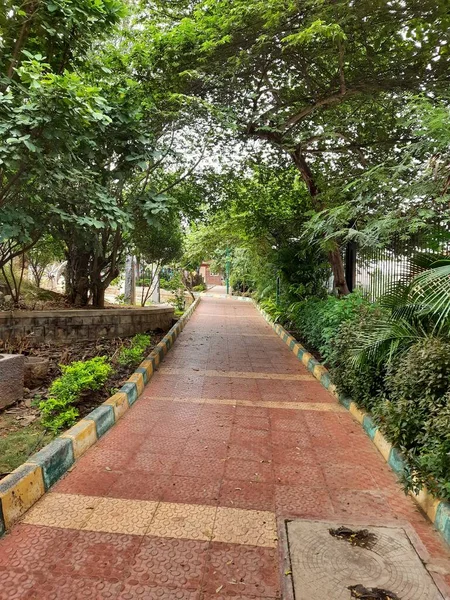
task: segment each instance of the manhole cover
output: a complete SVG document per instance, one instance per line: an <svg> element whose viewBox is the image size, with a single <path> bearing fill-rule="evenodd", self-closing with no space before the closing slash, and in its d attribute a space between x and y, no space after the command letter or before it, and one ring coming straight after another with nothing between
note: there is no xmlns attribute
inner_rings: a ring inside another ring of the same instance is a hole
<svg viewBox="0 0 450 600"><path fill-rule="evenodd" d="M296 600L350 600L354 598L381 598L397 597L401 600L444 600L419 558L404 530L399 528L375 527L364 528L347 525L305 521L301 520L287 522L287 529L294 587Z"/></svg>

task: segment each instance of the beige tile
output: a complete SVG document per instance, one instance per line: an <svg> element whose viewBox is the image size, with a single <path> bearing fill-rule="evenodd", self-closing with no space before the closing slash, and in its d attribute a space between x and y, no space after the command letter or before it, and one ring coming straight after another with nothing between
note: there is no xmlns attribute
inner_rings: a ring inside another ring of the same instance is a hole
<svg viewBox="0 0 450 600"><path fill-rule="evenodd" d="M23 522L30 524L66 528L80 529L91 516L101 499L100 498L80 495L52 493L47 493L25 516Z"/></svg>
<svg viewBox="0 0 450 600"><path fill-rule="evenodd" d="M144 535L148 529L159 502L109 498L103 498L91 515L89 519L84 525L83 529L94 531L102 531L112 533L118 533Z"/></svg>
<svg viewBox="0 0 450 600"><path fill-rule="evenodd" d="M199 505L193 505L173 503L161 503L156 512L147 534L160 537L183 538L197 540L211 540L216 510L215 507Z"/></svg>
<svg viewBox="0 0 450 600"><path fill-rule="evenodd" d="M195 374L196 376L215 377L253 379L279 380L296 381L308 381L315 380L314 376L310 374L288 374L278 373L252 372L229 371L196 369L195 372L193 369L185 368L163 367L158 371L163 374Z"/></svg>
<svg viewBox="0 0 450 600"><path fill-rule="evenodd" d="M206 398L184 397L175 397L151 396L155 400L171 402L217 405L246 406L260 408L279 408L289 410L332 412L347 412L345 408L335 402L326 403L292 402L262 401L219 398Z"/></svg>
<svg viewBox="0 0 450 600"><path fill-rule="evenodd" d="M213 540L217 541L235 544L273 547L277 547L277 537L275 515L267 511L258 511L219 507L217 513L213 533Z"/></svg>

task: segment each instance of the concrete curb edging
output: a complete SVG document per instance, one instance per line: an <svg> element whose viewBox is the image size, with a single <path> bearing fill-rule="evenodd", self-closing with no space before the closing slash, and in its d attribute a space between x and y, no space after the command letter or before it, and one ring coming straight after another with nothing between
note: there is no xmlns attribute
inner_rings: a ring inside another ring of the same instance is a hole
<svg viewBox="0 0 450 600"><path fill-rule="evenodd" d="M280 325L275 322L254 300L253 302L258 310L278 335L296 356L308 369L321 384L341 403L361 425L385 460L394 472L399 476L404 471L405 465L401 454L383 435L368 413L358 408L355 402L348 398L339 395L327 369L318 361L292 336ZM423 487L417 494L410 492L413 498L443 537L446 543L450 546L450 502L437 499Z"/></svg>
<svg viewBox="0 0 450 600"><path fill-rule="evenodd" d="M101 404L73 426L32 456L10 474L0 481L0 537L66 472L70 469L76 460L115 424L134 403L142 393L157 367L172 346L201 300L199 296L143 361L118 392Z"/></svg>

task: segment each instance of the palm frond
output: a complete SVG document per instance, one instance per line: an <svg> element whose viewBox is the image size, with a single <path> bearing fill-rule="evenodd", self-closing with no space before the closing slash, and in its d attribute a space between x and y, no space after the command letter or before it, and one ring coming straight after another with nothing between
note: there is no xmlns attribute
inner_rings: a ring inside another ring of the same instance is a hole
<svg viewBox="0 0 450 600"><path fill-rule="evenodd" d="M447 326L450 318L450 260L440 260L438 265L424 271L415 276L411 284L410 292L410 296L413 302L426 306L426 313L435 319L436 323L435 327L436 331Z"/></svg>
<svg viewBox="0 0 450 600"><path fill-rule="evenodd" d="M406 319L396 319L391 318L380 321L375 328L361 335L351 350L353 364L360 367L364 366L369 363L381 364L382 363L390 364L399 354L404 352L412 345L420 339L423 339L427 334L420 322L411 322Z"/></svg>

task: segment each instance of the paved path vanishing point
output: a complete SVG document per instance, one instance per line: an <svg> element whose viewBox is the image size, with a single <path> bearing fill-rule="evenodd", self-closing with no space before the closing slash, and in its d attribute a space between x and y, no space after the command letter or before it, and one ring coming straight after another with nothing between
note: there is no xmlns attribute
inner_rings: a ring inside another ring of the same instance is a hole
<svg viewBox="0 0 450 600"><path fill-rule="evenodd" d="M180 600L272 599L281 597L284 574L282 544L277 542L277 525L285 516L377 524L410 524L435 562L449 557L437 533L399 488L394 476L359 425L310 374L281 341L250 303L206 297L137 403L130 409L116 426L78 461L75 467L42 498L0 542L0 600L22 599L61 600L147 599Z"/></svg>

